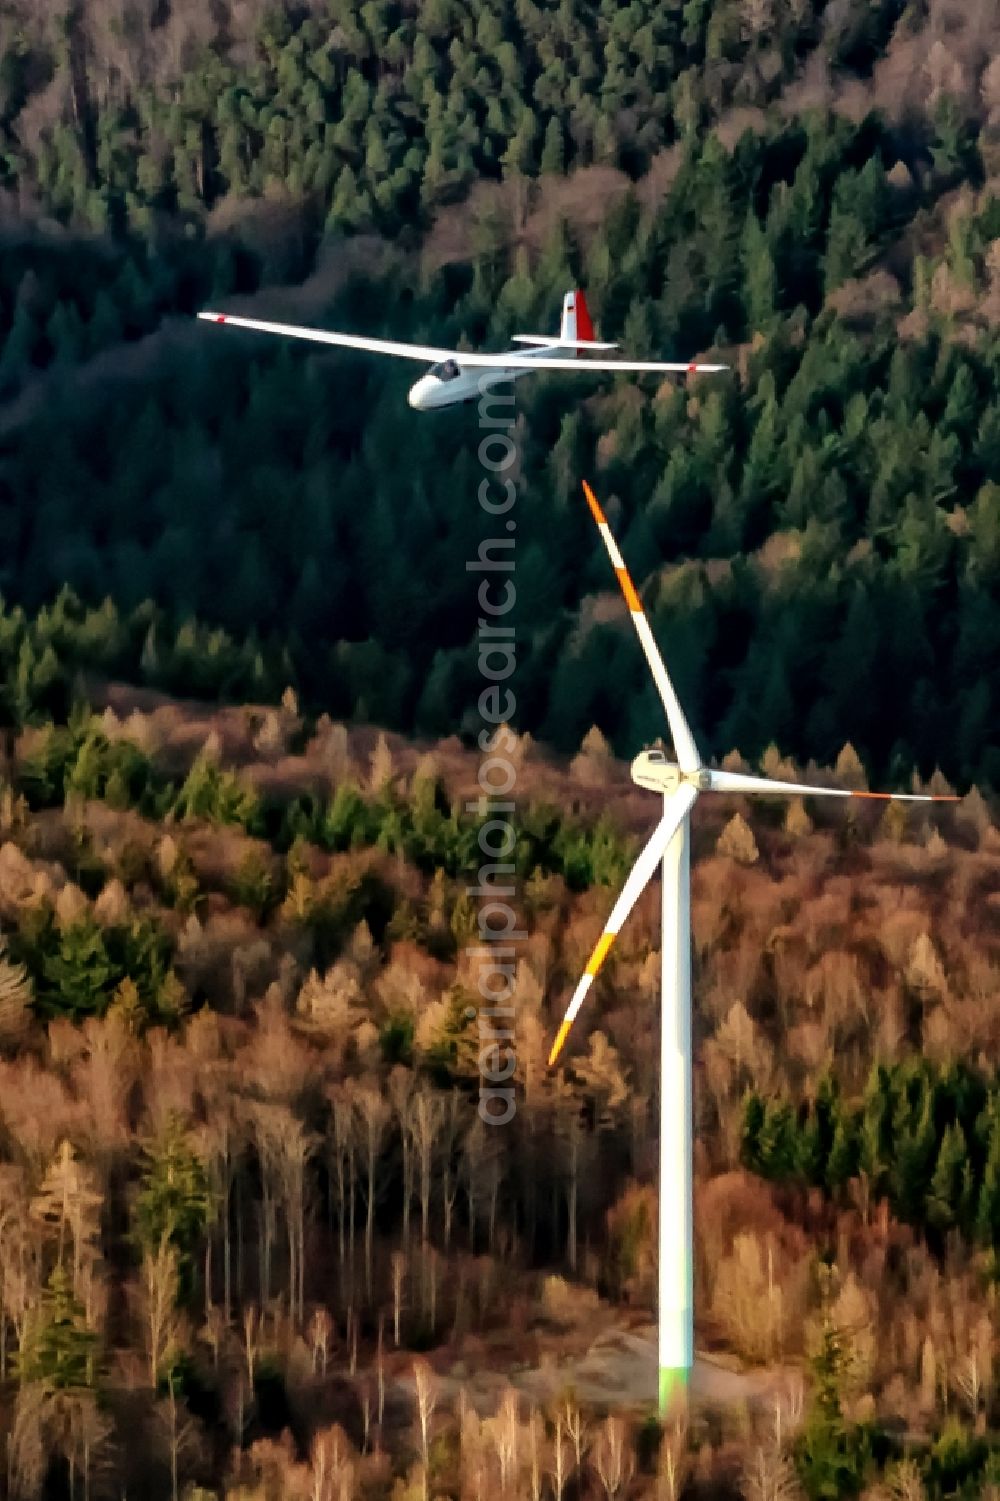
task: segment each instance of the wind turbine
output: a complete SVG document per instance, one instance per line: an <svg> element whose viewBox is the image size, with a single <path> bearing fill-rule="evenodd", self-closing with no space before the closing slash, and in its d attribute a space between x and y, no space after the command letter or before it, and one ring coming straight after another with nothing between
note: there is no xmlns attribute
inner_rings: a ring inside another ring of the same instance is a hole
<svg viewBox="0 0 1000 1501"><path fill-rule="evenodd" d="M586 481L583 490L611 560L665 710L677 761L672 765L662 750L646 749L632 761L631 776L638 785L663 797L663 815L637 858L569 1004L548 1058L554 1066L583 1002L620 929L658 867L662 862L662 937L658 1320L659 1406L664 1413L676 1397L687 1394L693 1362L692 1051L691 1011L689 822L691 810L701 792L853 798L909 802L958 801L953 797L849 791L758 777L704 767L635 589L601 507Z"/></svg>

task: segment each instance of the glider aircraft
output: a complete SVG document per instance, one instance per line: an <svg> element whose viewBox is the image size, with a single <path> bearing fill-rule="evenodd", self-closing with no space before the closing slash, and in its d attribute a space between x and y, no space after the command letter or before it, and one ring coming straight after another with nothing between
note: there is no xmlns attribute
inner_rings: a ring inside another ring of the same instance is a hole
<svg viewBox="0 0 1000 1501"><path fill-rule="evenodd" d="M617 345L597 341L583 292L576 289L565 294L559 336L515 335L514 343L533 347L496 353L473 353L247 318L206 310L197 317L211 322L428 363L431 367L410 389L407 402L418 411L438 409L477 399L485 390L506 380L517 379L537 369L585 372L640 372L715 373L728 368L721 364L590 359L579 359L579 355L616 349Z"/></svg>

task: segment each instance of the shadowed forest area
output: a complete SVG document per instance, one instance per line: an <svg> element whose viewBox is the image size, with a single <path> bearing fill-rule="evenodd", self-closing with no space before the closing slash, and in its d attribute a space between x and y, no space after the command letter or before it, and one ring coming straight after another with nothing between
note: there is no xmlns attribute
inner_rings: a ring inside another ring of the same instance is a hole
<svg viewBox="0 0 1000 1501"><path fill-rule="evenodd" d="M882 779L941 767L952 780L996 782L1000 417L996 394L996 72L984 7L860 5L515 6L439 4L414 10L384 5L218 10L87 5L4 15L6 213L0 249L0 587L33 616L67 584L87 605L114 602L104 639L129 675L183 692L276 697L289 682L313 708L438 737L463 728L475 700L474 615L463 566L483 538L474 413L416 421L402 399L410 374L366 357L311 352L190 322L207 301L398 336L499 346L513 330L553 326L565 287L585 285L602 332L638 355L722 351L733 375L659 390L540 377L520 385L522 492L518 513L519 726L570 753L595 721L624 754L660 724L628 633L593 604L608 580L577 500L581 473L602 491L703 743L759 756L770 742L829 764L847 738ZM2 668L15 697L39 670L38 653L7 626Z"/></svg>
<svg viewBox="0 0 1000 1501"><path fill-rule="evenodd" d="M678 5L476 0L156 3L2 0L0 19L0 1489L5 1501L95 1501L126 1496L219 1501L994 1501L1000 1493L997 1288L1000 1247L1000 750L1000 18L988 0L690 0ZM773 776L961 792L948 810L755 803L721 797L697 812L693 835L697 1336L708 1368L768 1379L767 1400L710 1401L662 1426L634 1393L583 1396L588 1350L644 1331L655 1296L658 904L648 892L618 942L557 1073L544 1066L554 1029L649 822L622 760L663 729L661 712L578 489L583 475L599 490L705 754ZM476 594L465 567L487 537L475 411L420 417L404 401L413 370L206 327L192 318L205 304L375 334L498 349L513 333L555 327L563 291L585 286L600 332L640 358L720 355L731 373L681 385L537 376L518 385L515 747L518 913L516 1117L501 1131L482 1126L472 883L478 872Z"/></svg>

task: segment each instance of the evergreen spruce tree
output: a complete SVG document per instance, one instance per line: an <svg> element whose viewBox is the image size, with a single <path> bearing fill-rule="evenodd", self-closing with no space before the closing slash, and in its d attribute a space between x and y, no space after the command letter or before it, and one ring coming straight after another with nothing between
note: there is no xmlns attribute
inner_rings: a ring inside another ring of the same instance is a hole
<svg viewBox="0 0 1000 1501"><path fill-rule="evenodd" d="M759 1094L752 1090L747 1094L744 1104L743 1121L741 1137L741 1162L752 1171L760 1173L762 1169L760 1146L760 1139L765 1117L765 1103Z"/></svg>
<svg viewBox="0 0 1000 1501"><path fill-rule="evenodd" d="M977 1240L985 1247L1000 1248L1000 1112L995 1107L990 1115L986 1141L986 1155L975 1214L975 1231Z"/></svg>
<svg viewBox="0 0 1000 1501"><path fill-rule="evenodd" d="M838 1501L859 1495L871 1465L871 1438L866 1428L844 1420L842 1405L846 1357L845 1332L835 1325L828 1299L824 1303L816 1347L810 1360L813 1387L809 1411L794 1448L794 1462L801 1483L810 1501Z"/></svg>
<svg viewBox="0 0 1000 1501"><path fill-rule="evenodd" d="M835 1122L833 1138L825 1167L825 1179L827 1186L832 1192L840 1188L856 1175L858 1170L858 1144L852 1123L844 1111L838 1110Z"/></svg>
<svg viewBox="0 0 1000 1501"><path fill-rule="evenodd" d="M37 1382L50 1391L65 1392L93 1386L96 1337L87 1327L84 1309L73 1293L69 1272L58 1264L53 1270L29 1325L19 1353L19 1375L22 1382Z"/></svg>
<svg viewBox="0 0 1000 1501"><path fill-rule="evenodd" d="M70 925L59 935L57 950L42 959L42 982L39 992L39 1003L45 1014L52 1016L63 1015L77 1021L89 1015L102 1015L109 1004L118 978L109 959L102 932L89 915Z"/></svg>
<svg viewBox="0 0 1000 1501"><path fill-rule="evenodd" d="M208 1180L201 1160L193 1148L183 1124L177 1117L171 1117L158 1137L147 1146L135 1209L136 1234L141 1246L152 1255L166 1242L177 1250L182 1277L190 1270L192 1258L205 1227L209 1210Z"/></svg>

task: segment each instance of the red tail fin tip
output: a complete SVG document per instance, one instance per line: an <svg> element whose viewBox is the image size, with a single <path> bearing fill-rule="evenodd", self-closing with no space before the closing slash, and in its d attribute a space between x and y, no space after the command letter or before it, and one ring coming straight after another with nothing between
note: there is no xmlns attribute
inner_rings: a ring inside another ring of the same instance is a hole
<svg viewBox="0 0 1000 1501"><path fill-rule="evenodd" d="M577 332L576 337L580 340L595 341L595 334L589 311L583 290L578 289L575 293L576 315Z"/></svg>

